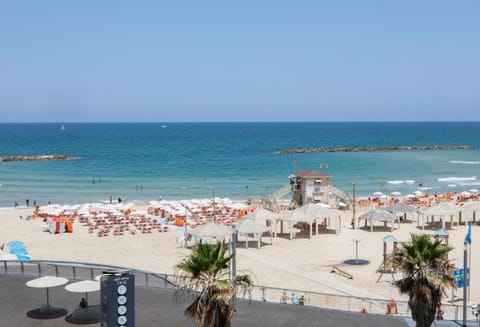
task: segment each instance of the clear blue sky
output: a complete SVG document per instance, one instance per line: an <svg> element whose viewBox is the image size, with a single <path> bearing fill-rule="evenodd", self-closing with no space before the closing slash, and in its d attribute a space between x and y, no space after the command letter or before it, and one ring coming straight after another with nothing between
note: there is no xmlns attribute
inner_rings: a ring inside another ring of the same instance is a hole
<svg viewBox="0 0 480 327"><path fill-rule="evenodd" d="M222 1L194 0L156 1L42 0L0 1L0 122L181 121L357 121L480 120L480 0L446 1L438 0L426 1L341 1L280 1L254 0Z"/></svg>

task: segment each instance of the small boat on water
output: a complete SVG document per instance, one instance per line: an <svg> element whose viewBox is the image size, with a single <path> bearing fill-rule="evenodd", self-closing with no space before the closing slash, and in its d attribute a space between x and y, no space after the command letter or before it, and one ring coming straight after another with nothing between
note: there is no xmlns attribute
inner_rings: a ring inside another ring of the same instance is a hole
<svg viewBox="0 0 480 327"><path fill-rule="evenodd" d="M64 125L62 124L61 126L61 130L64 131L65 129Z"/></svg>

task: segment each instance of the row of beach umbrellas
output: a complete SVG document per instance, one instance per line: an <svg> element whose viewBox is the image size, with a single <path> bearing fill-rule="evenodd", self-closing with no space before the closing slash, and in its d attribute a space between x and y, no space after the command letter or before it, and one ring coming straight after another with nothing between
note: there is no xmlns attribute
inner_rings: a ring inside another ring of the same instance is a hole
<svg viewBox="0 0 480 327"><path fill-rule="evenodd" d="M288 222L291 226L296 223L301 222L305 222L311 226L320 219L338 218L340 212L336 209L332 209L323 205L312 204L308 204L294 210L288 211L283 214L274 212L261 208L247 214L238 224L236 228L240 235L254 234L258 239L263 233L271 231L264 223L268 221L275 224L279 221ZM232 230L221 224L211 222L189 231L189 234L198 239L213 237L220 239L228 238L232 234Z"/></svg>
<svg viewBox="0 0 480 327"><path fill-rule="evenodd" d="M452 217L457 215L461 212L475 212L480 211L480 201L473 201L471 202L467 202L460 206L452 202L443 202L424 209L419 210L415 208L399 202L387 207L383 208L380 207L369 211L363 215L359 216L359 220L369 221L372 231L374 222L378 221L391 223L393 229L393 224L397 219L397 213L407 214L416 213L423 216L431 216Z"/></svg>
<svg viewBox="0 0 480 327"><path fill-rule="evenodd" d="M265 225L257 222L270 221L274 223L280 221L284 221L293 224L300 222L304 222L310 225L324 218L337 218L339 215L339 210L316 204L308 204L295 210L288 211L283 214L274 212L264 209L259 209L246 215L242 221L236 226L239 233L261 234L269 230ZM372 227L374 222L384 222L393 223L398 219L397 214L411 214L415 213L423 215L442 216L450 216L458 214L459 212L476 211L480 211L480 202L466 202L463 206L458 206L451 202L443 202L425 209L419 211L414 207L398 202L384 208L380 207L369 211L357 218L368 221ZM190 234L198 238L207 237L227 238L232 234L232 230L222 225L211 222L190 231Z"/></svg>

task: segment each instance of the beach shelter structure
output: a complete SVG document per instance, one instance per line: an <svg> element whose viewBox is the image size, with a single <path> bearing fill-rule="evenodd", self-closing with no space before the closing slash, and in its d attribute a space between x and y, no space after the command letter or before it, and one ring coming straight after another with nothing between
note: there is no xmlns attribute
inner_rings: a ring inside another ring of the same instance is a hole
<svg viewBox="0 0 480 327"><path fill-rule="evenodd" d="M385 210L386 210L394 214L394 215L399 214L403 214L403 215L406 220L406 215L409 214L417 213L417 209L406 204L404 203L398 202L393 204L386 207L385 206Z"/></svg>
<svg viewBox="0 0 480 327"><path fill-rule="evenodd" d="M257 241L257 248L260 248L261 238L264 233L270 231L271 243L272 245L272 234L268 227L250 219L244 219L238 224L237 229L239 236L245 236L245 240L246 248L248 248L249 236L251 233Z"/></svg>
<svg viewBox="0 0 480 327"><path fill-rule="evenodd" d="M265 221L269 220L273 222L277 220L281 219L281 214L277 213L261 208L259 209L258 209L253 212L249 213L244 216L244 219L248 219L258 221Z"/></svg>
<svg viewBox="0 0 480 327"><path fill-rule="evenodd" d="M480 212L480 201L471 201L463 204L463 206L461 207L465 213L470 214L471 212L472 217L472 221L475 222L476 220L476 213L479 212Z"/></svg>
<svg viewBox="0 0 480 327"><path fill-rule="evenodd" d="M244 216L244 220L265 221L269 226L269 224L274 226L273 229L273 234L275 238L276 236L277 225L278 221L282 218L282 214L274 212L261 208L260 208Z"/></svg>
<svg viewBox="0 0 480 327"><path fill-rule="evenodd" d="M213 222L210 222L194 229L190 229L187 233L198 241L204 239L214 238L218 240L224 240L231 235L231 230L226 227L222 224L218 224Z"/></svg>
<svg viewBox="0 0 480 327"><path fill-rule="evenodd" d="M293 225L301 222L309 225L309 237L312 238L313 229L313 225L315 222L316 229L316 233L318 236L318 230L319 222L323 219L325 219L325 226L329 225L330 219L334 219L336 223L334 228L337 234L341 225L338 210L315 204L309 204L302 207L284 213L282 220L288 222L290 225L290 238L293 238L294 234L293 229Z"/></svg>
<svg viewBox="0 0 480 327"><path fill-rule="evenodd" d="M371 210L362 215L358 218L360 222L360 220L364 220L365 222L365 226L367 226L367 221L370 225L370 229L373 233L374 223L379 221L384 223L386 227L386 223L390 223L391 227L392 232L393 231L395 220L398 224L398 220L396 216L390 212L382 208L377 208L372 210Z"/></svg>
<svg viewBox="0 0 480 327"><path fill-rule="evenodd" d="M453 226L454 218L457 218L457 226L460 221L460 212L464 211L464 208L456 205L452 202L442 202L432 206L420 211L422 215L422 229L424 226L423 216L426 216L428 224L428 217L431 216L432 218L432 224L434 221L434 217L437 216L442 217L441 221L442 223L442 229L445 229L445 220L442 218L450 216L451 222L451 226Z"/></svg>

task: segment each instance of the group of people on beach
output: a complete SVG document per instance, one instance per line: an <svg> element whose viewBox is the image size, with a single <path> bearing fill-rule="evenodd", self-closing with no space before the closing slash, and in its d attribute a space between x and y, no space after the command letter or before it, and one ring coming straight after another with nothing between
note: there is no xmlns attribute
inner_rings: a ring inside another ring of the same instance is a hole
<svg viewBox="0 0 480 327"><path fill-rule="evenodd" d="M288 297L285 291L284 291L280 299L280 303L287 304L289 301L290 300L291 304L296 305L304 306L305 304L305 297L303 294L299 299L298 296L294 293L293 292L290 298L290 299Z"/></svg>

